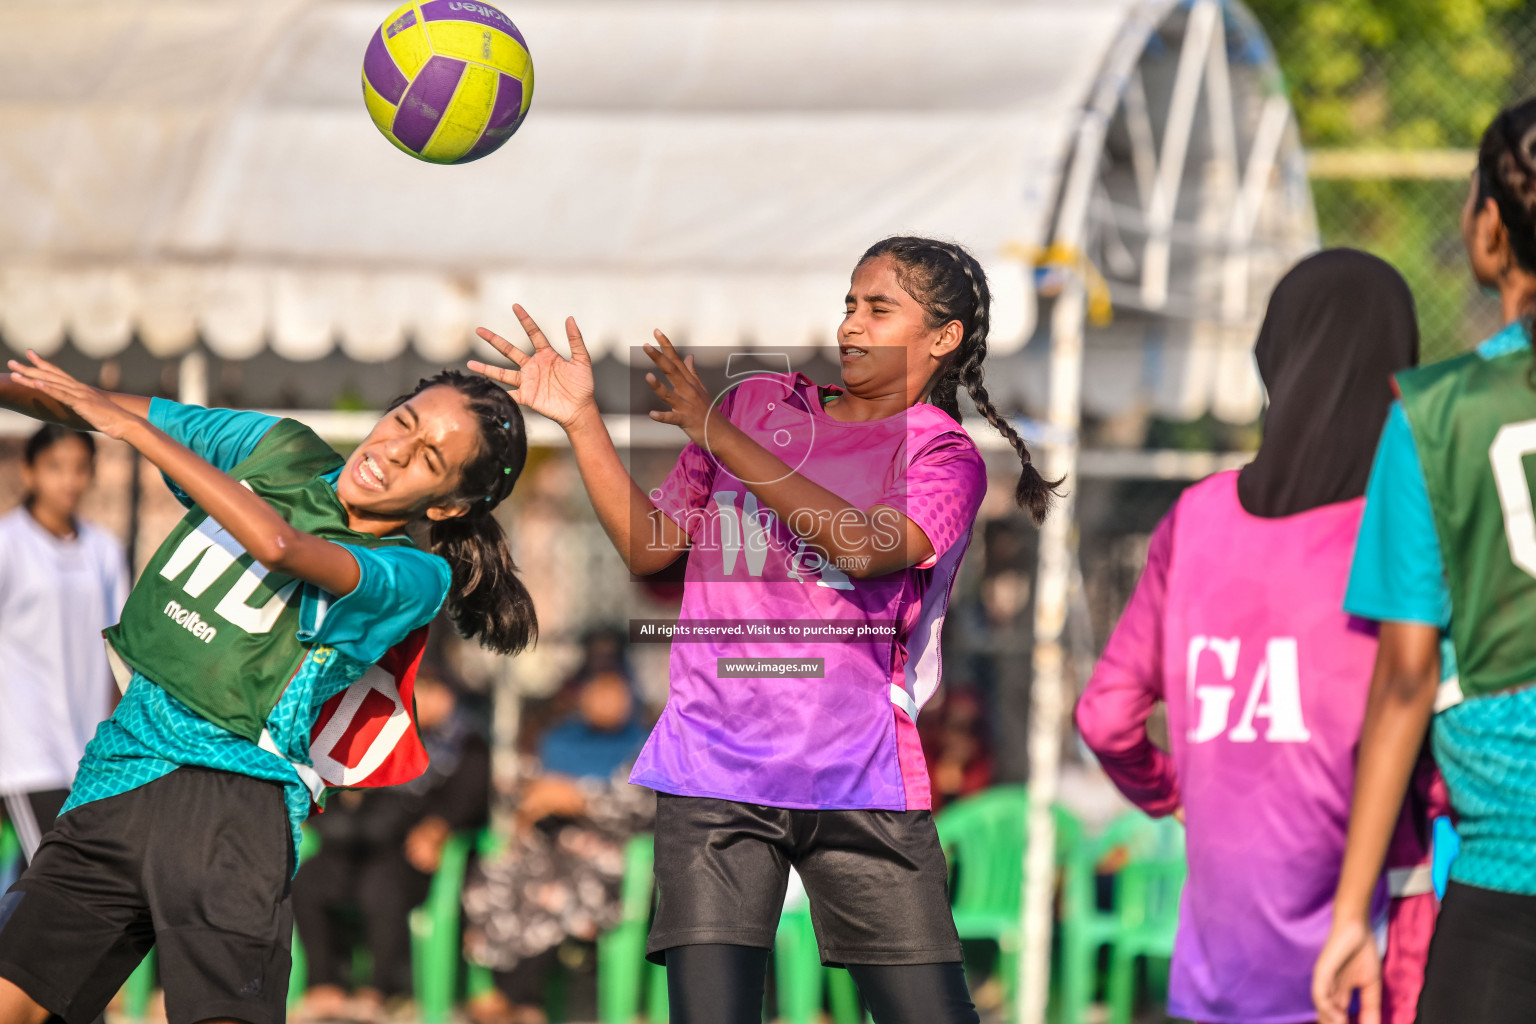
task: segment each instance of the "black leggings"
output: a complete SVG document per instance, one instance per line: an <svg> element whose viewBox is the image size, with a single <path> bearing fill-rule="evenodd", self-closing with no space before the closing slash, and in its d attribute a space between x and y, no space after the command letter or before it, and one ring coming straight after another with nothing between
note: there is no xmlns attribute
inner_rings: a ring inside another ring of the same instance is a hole
<svg viewBox="0 0 1536 1024"><path fill-rule="evenodd" d="M671 1024L762 1024L766 971L770 949L722 944L676 946L665 950ZM979 1017L970 999L961 962L900 965L847 965L849 970L876 1024L979 1024Z"/></svg>
<svg viewBox="0 0 1536 1024"><path fill-rule="evenodd" d="M1481 889L1450 881L1436 923L1418 1009L1417 1024L1527 1024L1536 1017L1536 897Z"/></svg>

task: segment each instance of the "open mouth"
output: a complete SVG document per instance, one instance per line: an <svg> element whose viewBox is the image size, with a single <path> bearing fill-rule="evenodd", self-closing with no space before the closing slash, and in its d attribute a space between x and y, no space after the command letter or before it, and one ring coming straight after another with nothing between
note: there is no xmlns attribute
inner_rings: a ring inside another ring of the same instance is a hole
<svg viewBox="0 0 1536 1024"><path fill-rule="evenodd" d="M365 455L357 463L354 472L354 476L359 484L366 488L382 492L386 486L384 474L381 467L371 455Z"/></svg>
<svg viewBox="0 0 1536 1024"><path fill-rule="evenodd" d="M840 357L840 361L845 364L856 360L862 358L867 355L867 350L859 347L848 345L839 345Z"/></svg>

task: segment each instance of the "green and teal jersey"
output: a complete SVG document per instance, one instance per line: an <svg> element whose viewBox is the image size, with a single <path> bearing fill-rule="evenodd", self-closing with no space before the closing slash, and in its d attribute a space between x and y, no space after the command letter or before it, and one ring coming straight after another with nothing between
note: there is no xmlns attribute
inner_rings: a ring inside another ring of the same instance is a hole
<svg viewBox="0 0 1536 1024"><path fill-rule="evenodd" d="M1393 405L1375 458L1345 606L1350 613L1374 620L1419 623L1442 629L1443 684L1432 731L1433 750L1448 787L1463 845L1450 873L1458 883L1536 896L1536 707L1536 632L1510 628L1536 614L1536 578L1520 566L1519 550L1536 539L1523 454L1501 458L1500 441L1536 418L1536 392L1527 381L1532 358L1526 333L1517 322L1483 343L1474 353L1402 375L1399 379L1404 401Z"/></svg>
<svg viewBox="0 0 1536 1024"><path fill-rule="evenodd" d="M382 540L351 532L334 488L342 463L340 456L296 422L254 413L183 406L157 399L150 407L150 422L215 466L244 482L300 528L342 544L359 563L359 585L349 594L336 598L311 585L265 573L231 537L172 486L189 512L152 558L108 640L132 674L120 704L88 746L66 809L134 789L185 765L231 771L283 784L296 842L299 826L309 813L313 793L299 775L310 763L310 734L325 702L361 678L389 649L435 616L447 594L450 576L446 561L413 548L404 538Z"/></svg>

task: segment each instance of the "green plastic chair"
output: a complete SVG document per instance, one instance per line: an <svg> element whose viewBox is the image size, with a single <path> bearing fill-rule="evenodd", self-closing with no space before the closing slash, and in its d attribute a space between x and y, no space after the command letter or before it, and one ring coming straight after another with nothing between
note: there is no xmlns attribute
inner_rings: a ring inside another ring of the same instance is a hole
<svg viewBox="0 0 1536 1024"><path fill-rule="evenodd" d="M474 834L451 835L444 845L439 866L432 879L426 900L411 912L412 966L418 1016L422 1024L447 1024L456 996L462 955L460 939L461 896L470 852L475 842Z"/></svg>
<svg viewBox="0 0 1536 1024"><path fill-rule="evenodd" d="M1125 826L1124 840L1129 859L1115 877L1115 910L1120 928L1111 950L1107 996L1110 1024L1130 1024L1135 998L1135 963L1138 958L1160 961L1162 989L1166 991L1167 962L1171 959L1178 927L1180 899L1186 872L1183 826L1171 817L1154 820L1133 811L1134 824Z"/></svg>
<svg viewBox="0 0 1536 1024"><path fill-rule="evenodd" d="M650 833L632 837L625 849L625 871L621 893L623 910L620 923L599 937L597 947L598 1016L601 1024L630 1024L640 1012L642 992L650 966L644 957L654 883L654 843ZM656 972L650 972L653 986Z"/></svg>
<svg viewBox="0 0 1536 1024"><path fill-rule="evenodd" d="M952 804L935 817L935 823L952 871L952 899L956 928L962 940L991 940L999 946L999 968L1006 1006L1014 1006L1018 978L1018 963L1021 944L1020 917L1024 877L1024 860L1029 804L1027 786L998 786ZM1076 818L1060 806L1054 808L1056 831L1055 863L1064 865L1081 843L1082 829Z"/></svg>
<svg viewBox="0 0 1536 1024"><path fill-rule="evenodd" d="M8 819L0 823L0 875L7 874L16 864L20 858L20 843L13 826Z"/></svg>
<svg viewBox="0 0 1536 1024"><path fill-rule="evenodd" d="M1057 995L1057 1020L1062 1024L1080 1024L1094 1000L1101 948L1115 944L1121 931L1121 922L1114 909L1102 910L1098 907L1097 870L1102 858L1142 826L1135 815L1126 815L1112 823L1101 835L1079 843L1068 857L1062 876L1058 960L1060 977Z"/></svg>

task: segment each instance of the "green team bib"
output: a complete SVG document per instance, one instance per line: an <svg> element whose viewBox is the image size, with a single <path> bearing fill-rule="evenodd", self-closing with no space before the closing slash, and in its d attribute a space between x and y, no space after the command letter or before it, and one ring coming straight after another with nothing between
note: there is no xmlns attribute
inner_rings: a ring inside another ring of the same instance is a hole
<svg viewBox="0 0 1536 1024"><path fill-rule="evenodd" d="M130 594L118 624L105 631L109 644L119 658L204 718L256 743L268 717L309 648L298 640L302 581L264 569L203 509L193 506L156 552ZM272 505L295 529L332 541L367 547L410 545L406 537L380 538L352 530L332 484L322 477L343 465L344 459L304 425L285 418L273 426L244 461L228 474Z"/></svg>
<svg viewBox="0 0 1536 1024"><path fill-rule="evenodd" d="M1487 359L1476 353L1398 374L1397 379L1425 477L1452 598L1452 640L1456 653L1461 691L1467 698L1494 693L1536 682L1536 519L1533 515L1532 483L1536 478L1536 388L1531 384L1532 352L1525 347Z"/></svg>

